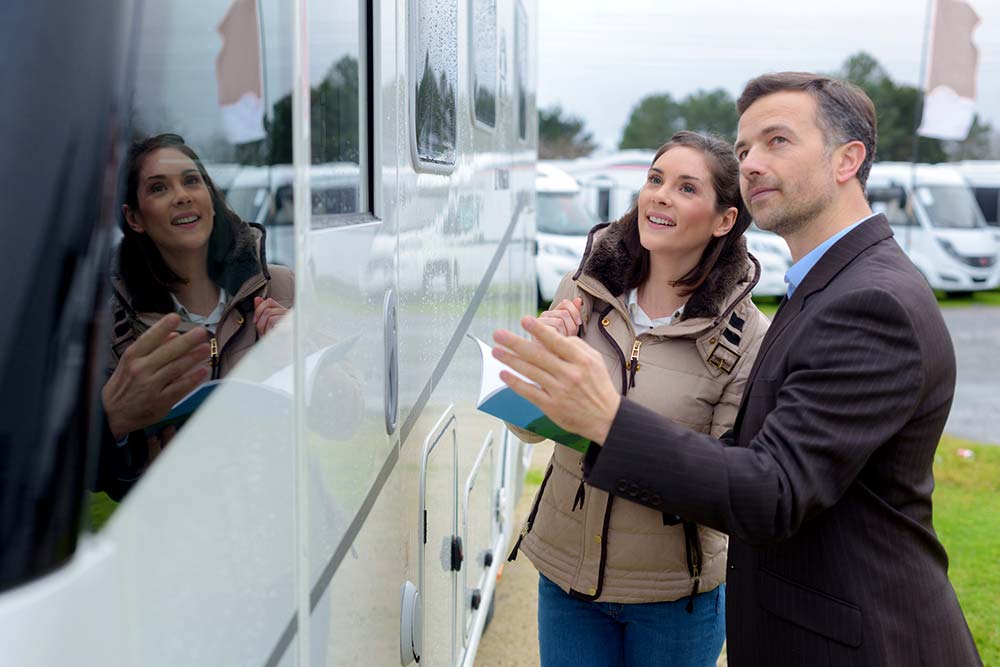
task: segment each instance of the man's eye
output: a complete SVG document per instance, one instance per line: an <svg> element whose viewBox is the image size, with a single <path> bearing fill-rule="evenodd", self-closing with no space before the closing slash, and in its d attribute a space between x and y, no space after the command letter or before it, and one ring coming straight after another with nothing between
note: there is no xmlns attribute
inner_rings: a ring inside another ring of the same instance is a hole
<svg viewBox="0 0 1000 667"><path fill-rule="evenodd" d="M742 150L737 153L737 159L741 162L745 159L747 155L747 151L746 150Z"/></svg>
<svg viewBox="0 0 1000 667"><path fill-rule="evenodd" d="M771 143L773 144L782 143L787 143L787 141L784 137L780 136L776 136L771 139Z"/></svg>

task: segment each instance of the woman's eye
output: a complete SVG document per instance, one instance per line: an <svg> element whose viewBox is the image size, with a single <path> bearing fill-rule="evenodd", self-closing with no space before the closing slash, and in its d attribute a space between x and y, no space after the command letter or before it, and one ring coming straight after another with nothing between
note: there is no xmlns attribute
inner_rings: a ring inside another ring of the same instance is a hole
<svg viewBox="0 0 1000 667"><path fill-rule="evenodd" d="M201 177L196 175L192 175L185 178L185 183L189 185L193 185L197 184L201 182Z"/></svg>
<svg viewBox="0 0 1000 667"><path fill-rule="evenodd" d="M157 193L165 191L165 186L161 183L155 183L149 186L149 192L153 193Z"/></svg>
<svg viewBox="0 0 1000 667"><path fill-rule="evenodd" d="M682 192L686 193L691 194L695 193L696 191L693 185L689 184L683 184L680 188Z"/></svg>
<svg viewBox="0 0 1000 667"><path fill-rule="evenodd" d="M652 175L648 177L647 181L650 183L654 184L658 184L662 181L659 177L660 176Z"/></svg>

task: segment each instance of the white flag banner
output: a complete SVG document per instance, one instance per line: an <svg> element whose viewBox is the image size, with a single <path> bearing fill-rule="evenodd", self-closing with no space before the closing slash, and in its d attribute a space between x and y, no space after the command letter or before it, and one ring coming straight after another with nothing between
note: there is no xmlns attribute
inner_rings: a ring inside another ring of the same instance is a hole
<svg viewBox="0 0 1000 667"><path fill-rule="evenodd" d="M262 65L260 38L260 26L256 0L234 0L217 28L224 44L217 57L216 68L219 104L222 112L223 130L231 143L240 144L265 138L263 98Z"/></svg>
<svg viewBox="0 0 1000 667"><path fill-rule="evenodd" d="M936 0L932 25L924 105L921 122L917 135L947 140L963 140L967 137L975 116L976 81L978 72L979 51L972 39L973 32L980 22L980 18L967 0Z"/></svg>

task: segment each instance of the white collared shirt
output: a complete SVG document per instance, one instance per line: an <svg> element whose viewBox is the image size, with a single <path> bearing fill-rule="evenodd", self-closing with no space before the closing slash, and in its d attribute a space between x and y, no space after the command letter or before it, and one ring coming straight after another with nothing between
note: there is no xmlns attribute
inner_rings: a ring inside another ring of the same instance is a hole
<svg viewBox="0 0 1000 667"><path fill-rule="evenodd" d="M175 310L183 319L190 322L204 327L214 334L221 319L229 298L225 290L219 286L219 302L215 309L207 316L202 316L192 313L184 306L179 301L175 295L171 292L171 297L173 301Z"/></svg>
<svg viewBox="0 0 1000 667"><path fill-rule="evenodd" d="M673 320L680 317L683 313L684 309L684 305L678 308L672 315L653 319L648 316L643 310L638 303L637 288L633 288L629 293L627 299L627 306L636 334L648 331L654 328L671 324Z"/></svg>

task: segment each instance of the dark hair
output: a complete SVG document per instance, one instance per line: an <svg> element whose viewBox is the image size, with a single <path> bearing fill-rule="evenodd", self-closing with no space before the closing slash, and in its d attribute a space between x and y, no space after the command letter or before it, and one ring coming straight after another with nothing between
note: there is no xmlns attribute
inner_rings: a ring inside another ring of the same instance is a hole
<svg viewBox="0 0 1000 667"><path fill-rule="evenodd" d="M864 91L852 83L826 76L803 72L781 72L762 75L748 82L737 102L738 112L742 115L757 99L774 93L788 91L810 93L817 102L818 112L817 124L823 130L828 148L836 147L852 141L860 141L866 149L866 156L856 175L864 191L876 151L877 139L877 119L875 105Z"/></svg>
<svg viewBox="0 0 1000 667"><path fill-rule="evenodd" d="M674 134L669 141L659 148L652 161L651 165L672 148L685 147L702 152L711 175L712 184L716 197L716 209L720 214L731 208L737 208L737 216L733 226L725 236L711 238L696 265L675 283L683 288L682 296L689 296L705 282L715 267L720 257L732 250L751 223L751 218L742 199L739 186L739 164L735 157L732 145L719 137L687 131L681 131ZM650 253L641 245L638 222L638 204L635 204L617 224L624 224L623 240L632 260L625 277L626 289L636 288L648 278L650 269Z"/></svg>
<svg viewBox="0 0 1000 667"><path fill-rule="evenodd" d="M127 155L125 203L132 210L138 210L139 174L146 156L157 150L169 148L181 152L194 162L210 194L214 210L213 229L209 238L208 261L208 274L216 282L224 270L226 256L234 242L236 227L243 223L229 207L195 152L188 146L179 134L164 133L133 142ZM173 306L169 288L187 281L169 268L149 235L137 232L130 227L123 212L119 223L124 236L121 243L120 258L121 277L129 291L133 306L138 310L156 312L172 312Z"/></svg>

